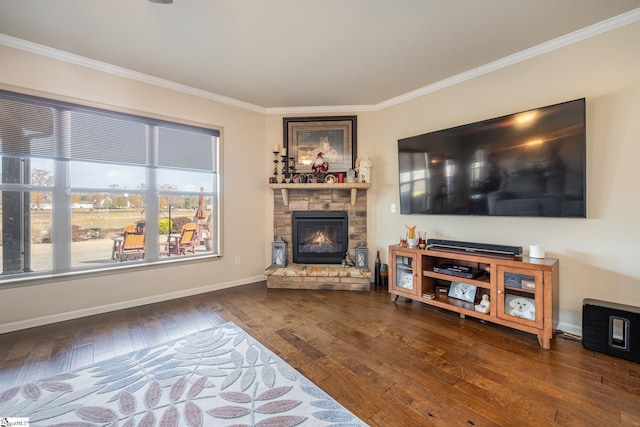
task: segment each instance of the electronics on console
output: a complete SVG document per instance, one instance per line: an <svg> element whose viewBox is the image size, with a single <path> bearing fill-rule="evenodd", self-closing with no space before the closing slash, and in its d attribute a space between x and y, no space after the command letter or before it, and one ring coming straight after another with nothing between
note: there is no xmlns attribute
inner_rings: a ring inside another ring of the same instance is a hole
<svg viewBox="0 0 640 427"><path fill-rule="evenodd" d="M521 256L523 254L523 250L521 246L513 246L490 244L482 243L466 242L438 239L427 239L427 247L434 249L447 249L458 250L468 252L493 254L517 256Z"/></svg>
<svg viewBox="0 0 640 427"><path fill-rule="evenodd" d="M446 274L469 279L473 279L482 276L485 272L481 269L458 265L448 264L441 264L433 268L434 272Z"/></svg>

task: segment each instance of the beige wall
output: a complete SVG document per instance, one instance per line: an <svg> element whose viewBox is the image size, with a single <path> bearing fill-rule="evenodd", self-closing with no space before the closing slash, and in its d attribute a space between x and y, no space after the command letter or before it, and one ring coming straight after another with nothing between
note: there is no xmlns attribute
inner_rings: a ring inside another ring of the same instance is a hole
<svg viewBox="0 0 640 427"><path fill-rule="evenodd" d="M636 23L588 40L482 76L450 88L377 112L376 119L373 183L377 197L369 199L375 210L378 250L397 241L406 224L415 225L433 238L523 246L544 243L548 257L560 258L560 329L579 333L583 298L593 298L640 306L640 270L638 250L640 243L640 165L640 48L640 23ZM390 204L399 204L396 139L582 97L587 99L587 219L516 218L431 216L390 214Z"/></svg>
<svg viewBox="0 0 640 427"><path fill-rule="evenodd" d="M0 298L3 307L0 311L0 332L98 312L252 282L261 279L264 271L265 247L263 241L265 222L264 187L265 165L262 151L265 128L265 115L177 92L18 50L0 46L0 87L93 105L105 106L120 110L213 126L221 129L223 134L223 246L224 256L219 260L198 261L130 270L119 273L92 274L52 280L39 280L33 284L14 286L0 290ZM240 265L235 265L235 256L241 256Z"/></svg>
<svg viewBox="0 0 640 427"><path fill-rule="evenodd" d="M640 182L640 170L635 161L640 158L640 58L640 23L636 23L399 105L376 111L339 113L358 115L358 153L371 157L373 187L368 193L368 232L370 255L378 249L386 262L388 245L397 242L407 223L428 232L429 237L513 245L545 244L548 256L560 259L560 328L572 332L580 332L582 299L587 297L640 306L640 274L637 251L640 235L638 186ZM0 46L0 85L12 85L123 109L224 127L224 258L219 261L196 262L117 274L85 276L0 290L4 308L0 315L0 331L32 324L248 282L259 279L270 260L270 244L273 238L273 196L265 185L272 170L272 145L282 143L282 115L263 114L249 111ZM587 97L588 219L579 219L410 216L390 213L390 205L398 202L397 139L581 97ZM241 266L234 265L234 256L242 256Z"/></svg>

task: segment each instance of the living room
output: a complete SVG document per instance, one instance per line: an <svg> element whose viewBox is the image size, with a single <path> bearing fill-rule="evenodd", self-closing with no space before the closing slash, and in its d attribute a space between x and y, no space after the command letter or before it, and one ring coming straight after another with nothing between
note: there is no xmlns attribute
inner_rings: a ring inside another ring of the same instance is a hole
<svg viewBox="0 0 640 427"><path fill-rule="evenodd" d="M640 239L640 223L637 219L640 202L634 196L640 175L635 159L640 157L640 64L638 8L629 23L500 67L471 70L473 76L452 84L433 87L378 104L345 110L319 107L287 110L257 108L238 102L226 103L198 92L156 83L153 79L134 78L129 74L86 66L5 38L0 46L0 89L68 101L222 128L223 142L222 216L223 256L216 260L205 259L104 273L92 272L3 285L0 291L4 307L0 314L0 332L9 332L90 315L265 281L264 270L271 262L274 217L273 192L266 187L273 168L273 144L282 145L283 117L356 115L358 119L357 152L372 159L372 186L367 192L367 233L370 269L377 250L386 263L389 244L396 244L408 225L415 225L432 238L522 246L544 244L547 256L559 259L559 330L581 335L582 302L585 297L640 307L640 274L637 267L636 248ZM402 215L391 212L390 206L398 203L397 139L583 97L587 100L587 218L542 218Z"/></svg>
<svg viewBox="0 0 640 427"><path fill-rule="evenodd" d="M638 24L630 24L434 92L373 111L346 111L358 117L358 151L372 159L372 186L368 193L368 244L371 260L378 249L386 262L387 245L397 243L408 222L427 232L427 237L520 246L544 243L548 256L560 259L560 330L580 333L582 299L593 298L639 306L634 250L640 232L635 217L635 199L628 197L637 174L634 162L638 148L633 143L639 132L636 125L637 55L633 46ZM266 114L213 101L14 48L2 45L4 89L19 89L25 93L55 94L64 99L78 99L94 105L111 105L135 111L148 111L156 115L224 126L224 170L223 193L224 255L221 260L85 278L84 276L37 281L31 286L2 289L6 307L0 315L0 323L6 331L86 314L262 280L265 267L270 264L273 223L273 193L265 187L272 172L272 144L282 144L282 119L286 116L321 115L317 110L310 114ZM390 205L398 203L397 140L404 137L578 98L587 98L587 219L453 217L447 216L405 216L390 213ZM191 279L188 285L178 280L187 270ZM74 295L73 299L60 300L57 295ZM49 70L56 70L56 78L51 80ZM233 262L240 255L241 265Z"/></svg>

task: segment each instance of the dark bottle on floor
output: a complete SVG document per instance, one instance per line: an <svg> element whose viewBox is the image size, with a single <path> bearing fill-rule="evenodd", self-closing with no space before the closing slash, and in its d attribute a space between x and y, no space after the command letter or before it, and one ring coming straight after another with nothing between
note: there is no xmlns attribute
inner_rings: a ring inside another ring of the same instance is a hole
<svg viewBox="0 0 640 427"><path fill-rule="evenodd" d="M379 253L379 251L377 251L375 262L374 279L374 283L376 287L381 285L380 269L381 263Z"/></svg>

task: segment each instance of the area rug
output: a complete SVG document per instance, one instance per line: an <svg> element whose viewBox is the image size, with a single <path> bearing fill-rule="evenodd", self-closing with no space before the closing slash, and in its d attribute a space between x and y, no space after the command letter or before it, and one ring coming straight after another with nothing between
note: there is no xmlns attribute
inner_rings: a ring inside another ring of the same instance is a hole
<svg viewBox="0 0 640 427"><path fill-rule="evenodd" d="M366 426L362 421L272 352L233 323L229 322L214 328L123 356L104 361L87 367L0 391L0 417L27 417L31 426L126 426Z"/></svg>

